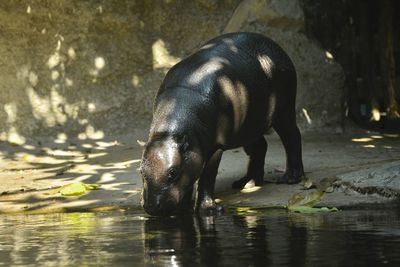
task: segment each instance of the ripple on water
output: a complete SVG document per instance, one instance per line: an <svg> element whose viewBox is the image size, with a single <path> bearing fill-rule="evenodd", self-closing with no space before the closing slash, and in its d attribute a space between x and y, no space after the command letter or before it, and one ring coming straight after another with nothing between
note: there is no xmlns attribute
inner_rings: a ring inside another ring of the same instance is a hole
<svg viewBox="0 0 400 267"><path fill-rule="evenodd" d="M25 266L60 265L133 265L138 266L147 264L180 266L219 265L233 266L240 265L290 265L294 266L327 264L336 266L343 265L377 265L384 264L395 265L400 264L400 215L398 211L380 210L341 211L336 213L316 214L306 214L288 213L283 210L260 210L246 214L229 213L218 217L206 217L188 216L165 218L155 218L139 213L112 212L108 213L70 213L31 215L0 215L0 266L21 265Z"/></svg>

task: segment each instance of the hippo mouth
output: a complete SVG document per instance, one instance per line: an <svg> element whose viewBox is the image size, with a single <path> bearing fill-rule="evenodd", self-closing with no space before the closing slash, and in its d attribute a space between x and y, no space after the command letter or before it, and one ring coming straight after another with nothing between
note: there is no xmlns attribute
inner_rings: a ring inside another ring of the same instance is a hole
<svg viewBox="0 0 400 267"><path fill-rule="evenodd" d="M144 198L142 198L142 205L146 213L152 216L172 216L182 214L187 214L193 211L192 190L189 190L178 203L170 198L164 198L158 195L154 200L150 201L144 201ZM142 194L145 195L145 193Z"/></svg>
<svg viewBox="0 0 400 267"><path fill-rule="evenodd" d="M177 205L169 205L157 207L150 207L146 205L143 205L145 212L152 216L162 217L171 216L190 213L193 209L193 208L188 205L185 204L187 203L180 203Z"/></svg>

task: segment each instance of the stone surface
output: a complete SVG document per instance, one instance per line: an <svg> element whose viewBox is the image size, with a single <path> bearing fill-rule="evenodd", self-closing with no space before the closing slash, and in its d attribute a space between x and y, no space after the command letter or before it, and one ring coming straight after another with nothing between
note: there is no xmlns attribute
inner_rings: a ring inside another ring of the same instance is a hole
<svg viewBox="0 0 400 267"><path fill-rule="evenodd" d="M339 64L325 51L320 48L317 43L305 36L303 32L304 22L304 18L303 13L298 1L278 1L268 0L264 1L256 0L245 0L240 3L225 29L225 32L242 31L258 32L270 37L283 47L285 51L289 54L296 68L298 81L297 106L298 122L302 131L325 131L330 130L336 132L341 132L341 100L344 84L344 75L343 70Z"/></svg>
<svg viewBox="0 0 400 267"><path fill-rule="evenodd" d="M34 136L46 136L56 139L67 139L94 140L113 135L130 133L148 126L151 118L152 103L155 93L167 70L174 64L193 51L208 39L227 31L253 31L265 34L276 40L292 57L298 71L298 101L297 106L299 123L303 131L318 131L339 130L340 126L340 101L343 78L342 70L334 60L327 58L325 52L302 33L304 18L298 1L254 0L206 0L122 1L112 0L94 1L63 0L57 1L36 0L32 1L1 1L0 9L0 139L19 144L27 142Z"/></svg>
<svg viewBox="0 0 400 267"><path fill-rule="evenodd" d="M70 1L56 1L37 0L28 2L22 1L1 1L0 6L0 139L22 144L33 135L54 136L64 134L70 137L96 139L119 132L129 132L144 121L147 125L151 115L152 100L166 71L181 58L188 54L205 41L219 34L233 12L238 1L233 0L219 1L210 0L188 1L177 0L153 1Z"/></svg>
<svg viewBox="0 0 400 267"><path fill-rule="evenodd" d="M28 212L83 211L113 209L139 209L142 184L141 178L137 170L141 156L141 148L134 140L146 137L146 130L136 135L115 136L115 139L91 140L70 140L66 142L38 139L34 142L20 146L0 142L0 206L0 213ZM400 199L399 197L382 194L382 190L372 190L386 187L381 184L373 185L366 179L354 179L362 176L354 175L369 169L366 173L374 173L373 177L391 177L393 182L387 184L394 190L400 190L397 166L400 155L400 137L379 135L368 133L360 133L355 135L311 134L305 135L303 139L303 158L306 174L312 181L319 181L326 177L336 176L344 180L344 177L352 177L353 181L358 181L358 188L370 188L372 192L364 192L345 184L340 184L334 188L333 192L325 195L320 205L325 206L335 206L339 208L348 208L365 204L386 204ZM231 190L231 182L245 175L247 160L245 153L240 149L225 152L218 172L216 187L217 196L225 206L284 206L294 193L307 193L315 189L303 190L301 185L283 185L272 182L281 175L285 165L285 154L279 138L273 134L266 137L269 144L266 161L264 178L267 182L263 187L245 192ZM64 197L58 194L46 195L52 189L73 182L96 183L101 185L101 189L93 191L81 197Z"/></svg>
<svg viewBox="0 0 400 267"><path fill-rule="evenodd" d="M376 167L370 166L361 170L340 175L337 177L340 179L339 184L345 187L350 188L359 192L371 194L378 194L385 195L389 197L400 197L400 161L396 161Z"/></svg>

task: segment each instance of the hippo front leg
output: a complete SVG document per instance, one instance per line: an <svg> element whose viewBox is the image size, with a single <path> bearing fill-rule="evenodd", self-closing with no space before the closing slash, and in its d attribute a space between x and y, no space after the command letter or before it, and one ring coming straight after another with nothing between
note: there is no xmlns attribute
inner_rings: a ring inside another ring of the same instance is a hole
<svg viewBox="0 0 400 267"><path fill-rule="evenodd" d="M221 159L223 151L218 149L209 159L206 164L204 168L201 176L198 183L198 191L196 207L196 212L209 215L214 215L223 212L223 206L215 204L214 195L214 189L216 177Z"/></svg>

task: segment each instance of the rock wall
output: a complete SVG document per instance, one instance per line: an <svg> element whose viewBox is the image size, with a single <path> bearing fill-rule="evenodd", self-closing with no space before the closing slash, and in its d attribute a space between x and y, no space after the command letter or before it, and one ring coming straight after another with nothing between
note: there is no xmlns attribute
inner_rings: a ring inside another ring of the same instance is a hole
<svg viewBox="0 0 400 267"><path fill-rule="evenodd" d="M344 82L344 75L343 70L340 65L336 62L330 53L321 49L317 43L305 36L304 31L304 15L299 1L287 0L244 0L238 6L226 27L224 32L243 31L260 32L270 37L280 44L289 55L293 61L296 68L298 80L297 106L298 122L302 131L330 131L341 132L341 105Z"/></svg>
<svg viewBox="0 0 400 267"><path fill-rule="evenodd" d="M33 136L49 136L61 139L72 137L97 139L112 134L130 132L139 127L146 127L151 119L151 108L154 95L167 70L182 58L189 54L207 40L223 32L238 31L252 31L264 33L277 41L292 57L298 72L298 105L299 123L304 131L332 130L340 126L340 99L343 77L341 68L335 61L302 33L304 18L298 1L223 0L195 0L131 1L109 0L97 1L61 0L57 1L43 0L15 1L0 1L0 140L23 144Z"/></svg>

